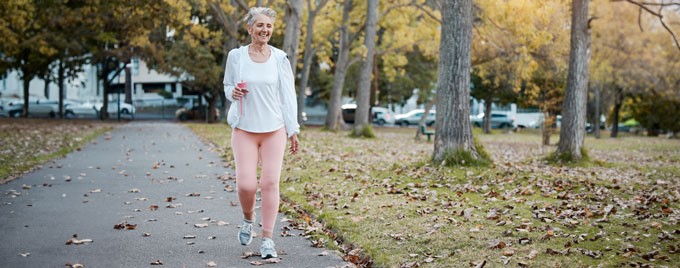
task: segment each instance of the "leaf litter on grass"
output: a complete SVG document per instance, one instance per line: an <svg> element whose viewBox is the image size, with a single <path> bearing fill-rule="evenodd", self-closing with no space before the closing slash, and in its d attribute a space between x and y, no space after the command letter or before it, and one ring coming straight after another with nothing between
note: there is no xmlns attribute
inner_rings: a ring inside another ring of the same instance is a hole
<svg viewBox="0 0 680 268"><path fill-rule="evenodd" d="M378 266L401 266L414 262L411 256L420 256L419 265L446 267L451 263L480 263L480 252L487 265L551 266L632 265L662 266L680 262L677 245L680 191L680 174L673 170L658 171L659 167L680 159L680 145L677 141L643 137L598 140L591 155L599 164L580 167L552 166L541 160L555 147L541 147L539 136L521 134L481 135L480 140L494 159L495 165L487 169L469 168L443 168L431 166L427 163L432 151L432 144L413 141L410 129L380 129L377 139L350 139L343 134L307 129L302 137L301 154L286 157L285 171L282 177L282 194L299 210L308 212L305 217L323 222L320 228L333 230L328 237L363 247L363 255L372 258ZM230 151L223 135L219 140L211 140L230 158ZM666 148L662 158L653 150L645 150L647 144ZM637 146L620 146L620 142L628 142L643 139ZM444 256L427 263L424 256ZM342 250L348 259L352 259L351 249ZM501 241L507 245L501 248L499 243L492 245L490 241ZM212 131L194 128L199 134ZM588 138L585 147L596 143ZM310 224L314 221L302 220L300 224ZM318 241L318 235L309 238Z"/></svg>

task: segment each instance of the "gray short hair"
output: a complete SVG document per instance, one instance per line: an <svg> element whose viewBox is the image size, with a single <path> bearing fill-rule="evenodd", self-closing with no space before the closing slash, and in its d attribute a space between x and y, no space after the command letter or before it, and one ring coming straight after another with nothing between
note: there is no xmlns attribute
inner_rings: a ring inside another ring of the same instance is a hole
<svg viewBox="0 0 680 268"><path fill-rule="evenodd" d="M269 8L263 7L254 7L250 8L247 14L243 20L248 26L252 26L253 25L255 21L255 17L258 15L264 15L270 18L274 21L276 17L276 12L273 10Z"/></svg>

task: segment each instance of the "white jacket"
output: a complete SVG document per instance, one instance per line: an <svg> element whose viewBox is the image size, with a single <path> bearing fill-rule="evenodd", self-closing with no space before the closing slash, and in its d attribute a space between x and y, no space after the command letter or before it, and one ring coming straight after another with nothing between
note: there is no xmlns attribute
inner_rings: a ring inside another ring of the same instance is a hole
<svg viewBox="0 0 680 268"><path fill-rule="evenodd" d="M297 103L294 79L290 63L285 52L270 45L271 55L275 58L278 65L279 85L281 100L281 109L287 136L290 137L295 134L299 134L300 130L299 124L297 121ZM237 82L242 80L242 67L248 56L248 46L241 46L243 47L233 49L229 52L225 70L225 74L223 82L226 96L232 103L228 112L227 121L232 128L238 127L240 119L239 107L239 103L232 98L233 91Z"/></svg>

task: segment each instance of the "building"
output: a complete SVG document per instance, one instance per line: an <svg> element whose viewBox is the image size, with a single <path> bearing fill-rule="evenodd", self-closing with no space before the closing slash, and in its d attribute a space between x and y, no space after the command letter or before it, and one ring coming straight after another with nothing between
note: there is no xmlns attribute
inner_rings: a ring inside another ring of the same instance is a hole
<svg viewBox="0 0 680 268"><path fill-rule="evenodd" d="M145 62L134 58L133 62L132 81L133 85L132 98L134 103L141 106L173 103L177 97L181 97L185 95L178 77L162 74L148 67ZM94 102L103 100L103 89L102 82L96 80L96 66L88 65L83 66L83 71L77 75L77 77L66 82L65 89L65 99L69 99ZM0 96L4 98L9 97L23 97L23 84L18 72L12 71L0 79ZM53 81L46 87L44 79L35 78L30 82L29 89L30 96L44 97L51 100L57 100L59 97L59 86ZM125 85L125 73L121 72L118 76L114 77L111 87L111 94L110 99L116 99L118 94L123 94ZM163 95L173 96L171 99L164 99ZM158 93L164 91L171 94L160 94Z"/></svg>

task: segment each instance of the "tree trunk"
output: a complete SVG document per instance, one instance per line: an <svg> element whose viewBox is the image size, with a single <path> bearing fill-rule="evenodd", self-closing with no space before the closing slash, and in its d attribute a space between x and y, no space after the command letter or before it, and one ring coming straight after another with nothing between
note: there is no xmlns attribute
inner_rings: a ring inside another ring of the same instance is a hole
<svg viewBox="0 0 680 268"><path fill-rule="evenodd" d="M50 77L50 75L45 75L44 80L44 97L47 99L49 99L49 86L51 82Z"/></svg>
<svg viewBox="0 0 680 268"><path fill-rule="evenodd" d="M206 122L209 123L215 123L215 119L217 115L216 112L216 108L217 96L219 95L212 94L208 94L211 96L206 96L207 101L208 105L207 104L208 109L206 112Z"/></svg>
<svg viewBox="0 0 680 268"><path fill-rule="evenodd" d="M344 4L342 22L340 29L339 52L335 65L335 69L332 92L325 124L326 128L333 131L337 130L343 122L341 111L342 92L344 86L344 82L349 62L349 52L350 48L349 35L349 14L353 6L353 0L346 0Z"/></svg>
<svg viewBox="0 0 680 268"><path fill-rule="evenodd" d="M483 132L487 134L491 133L491 122L492 102L492 98L489 96L490 97L485 99L485 111L483 121Z"/></svg>
<svg viewBox="0 0 680 268"><path fill-rule="evenodd" d="M547 146L551 145L550 144L550 139L552 134L553 126L553 125L555 121L555 116L548 112L544 112L544 118L542 134L542 145Z"/></svg>
<svg viewBox="0 0 680 268"><path fill-rule="evenodd" d="M481 157L474 144L469 118L470 110L469 104L470 92L470 73L471 65L470 61L472 33L472 0L462 0L460 1L444 1L442 12L441 41L439 51L440 56L437 89L437 102L436 133L434 146L433 159L434 163L441 163L450 155L460 152L466 152L474 159L480 159Z"/></svg>
<svg viewBox="0 0 680 268"><path fill-rule="evenodd" d="M124 102L130 104L132 104L132 99L131 95L132 91L132 71L131 64L132 66L131 60L128 60L126 64L124 69L125 75L125 79L124 98L125 96Z"/></svg>
<svg viewBox="0 0 680 268"><path fill-rule="evenodd" d="M619 132L618 126L619 122L620 110L623 103L623 92L621 88L617 86L615 91L615 95L614 98L615 98L613 110L612 127L611 134L610 132L610 137L615 138L618 136L618 130Z"/></svg>
<svg viewBox="0 0 680 268"><path fill-rule="evenodd" d="M572 5L572 17L570 45L570 53L569 70L567 80L567 85L562 112L563 115L561 125L560 138L556 154L561 159L568 159L568 161L578 161L583 158L582 151L584 143L585 133L587 89L589 78L590 42L590 35L588 23L588 12L589 0L573 0Z"/></svg>
<svg viewBox="0 0 680 268"><path fill-rule="evenodd" d="M365 58L360 70L357 92L357 107L355 115L354 132L354 136L361 136L363 129L367 127L371 122L370 113L371 105L370 101L371 89L371 77L373 69L376 39L378 15L378 0L367 0L367 13L364 44L367 50Z"/></svg>
<svg viewBox="0 0 680 268"><path fill-rule="evenodd" d="M283 48L282 46L283 51L287 53L290 63L294 78L296 73L297 67L297 63L299 42L301 33L301 18L303 7L303 0L289 0L286 11L286 25L284 35Z"/></svg>
<svg viewBox="0 0 680 268"><path fill-rule="evenodd" d="M57 80L59 91L59 95L58 114L59 118L64 118L64 105L63 101L66 96L65 95L65 84L64 86L65 78L65 68L64 59L60 59L59 61L58 68Z"/></svg>
<svg viewBox="0 0 680 268"><path fill-rule="evenodd" d="M594 136L599 139L601 137L600 128L600 116L601 118L600 110L601 110L600 106L600 102L601 85L597 85L594 89L595 90L594 95L595 100L593 101L595 102L594 115L593 128L594 126L593 132Z"/></svg>
<svg viewBox="0 0 680 268"><path fill-rule="evenodd" d="M100 81L102 81L103 91L102 106L99 112L100 120L104 120L109 118L108 109L108 95L110 91L110 87L108 79L109 67L109 61L111 60L105 60L103 65L102 63L102 69L100 69L99 78Z"/></svg>
<svg viewBox="0 0 680 268"><path fill-rule="evenodd" d="M302 123L304 122L302 114L303 114L306 95L306 90L309 78L312 60L316 51L312 46L314 34L314 25L317 12L327 3L327 0L318 1L316 8L311 7L313 0L307 0L308 12L308 19L306 29L306 36L304 48L302 74L298 88L299 91L297 105L298 103L298 122Z"/></svg>
<svg viewBox="0 0 680 268"><path fill-rule="evenodd" d="M23 91L23 96L24 102L23 106L22 117L27 118L28 116L29 107L30 81L32 80L33 76L27 73L26 69L25 69L23 70L22 71Z"/></svg>

